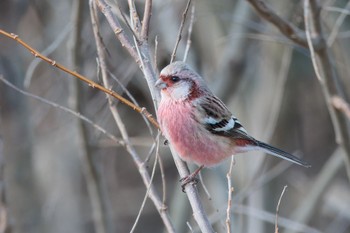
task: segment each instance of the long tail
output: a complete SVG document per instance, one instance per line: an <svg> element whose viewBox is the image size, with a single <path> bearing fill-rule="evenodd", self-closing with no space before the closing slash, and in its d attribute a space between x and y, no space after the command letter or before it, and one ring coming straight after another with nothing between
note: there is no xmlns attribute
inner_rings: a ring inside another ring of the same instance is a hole
<svg viewBox="0 0 350 233"><path fill-rule="evenodd" d="M308 163L291 154L279 149L265 143L258 141L257 141L259 149L260 148L267 153L272 155L289 161L294 163L308 168L309 167L311 167L312 166Z"/></svg>

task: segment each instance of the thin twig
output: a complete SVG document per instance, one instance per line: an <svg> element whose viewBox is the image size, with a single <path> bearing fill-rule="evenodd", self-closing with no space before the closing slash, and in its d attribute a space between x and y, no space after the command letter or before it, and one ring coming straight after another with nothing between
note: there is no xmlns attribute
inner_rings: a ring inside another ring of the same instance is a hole
<svg viewBox="0 0 350 233"><path fill-rule="evenodd" d="M186 45L183 61L185 62L187 59L190 47L192 42L191 38L193 27L195 16L195 6L193 3L191 10L191 15L190 22L188 30L188 35Z"/></svg>
<svg viewBox="0 0 350 233"><path fill-rule="evenodd" d="M227 233L231 233L231 214L232 198L232 194L234 190L234 189L232 186L232 184L231 177L234 164L235 164L234 155L231 156L231 161L229 170L226 176L227 180L228 188L228 199L226 213L226 222L225 220L226 225Z"/></svg>
<svg viewBox="0 0 350 233"><path fill-rule="evenodd" d="M122 90L130 99L136 106L140 107L140 106L137 101L129 91L113 73L108 70L108 74L116 81L121 88ZM148 128L151 135L154 136L154 134L150 123L147 119L143 114L141 114L142 118L143 118L145 123Z"/></svg>
<svg viewBox="0 0 350 233"><path fill-rule="evenodd" d="M152 13L152 0L146 0L145 3L144 13L142 23L141 35L141 39L142 41L146 41L148 40L149 26Z"/></svg>
<svg viewBox="0 0 350 233"><path fill-rule="evenodd" d="M187 221L186 224L188 227L191 233L193 233L194 232L192 227L190 223Z"/></svg>
<svg viewBox="0 0 350 233"><path fill-rule="evenodd" d="M119 139L115 136L110 133L100 126L95 123L91 120L83 115L68 108L48 100L41 97L25 91L17 87L11 83L7 80L2 77L4 76L0 76L0 81L1 81L16 91L24 95L37 100L44 103L56 108L60 109L84 121L89 124L97 130L104 134L114 142L120 145L125 146L125 142L124 141Z"/></svg>
<svg viewBox="0 0 350 233"><path fill-rule="evenodd" d="M130 101L121 96L112 90L108 89L97 83L76 72L69 69L57 62L43 55L23 41L16 35L15 34L11 34L0 29L0 34L2 34L14 40L20 44L32 53L34 56L39 58L53 66L75 77L88 84L90 87L95 88L111 96L112 96L133 109L134 110L144 115L155 127L159 128L157 121L153 118L151 114L144 108L138 107Z"/></svg>
<svg viewBox="0 0 350 233"><path fill-rule="evenodd" d="M176 42L172 53L170 62L171 64L174 60L176 56L177 49L180 41L181 41L183 28L186 20L188 10L192 0L188 0L186 7L182 15L182 18L180 26L178 33Z"/></svg>
<svg viewBox="0 0 350 233"><path fill-rule="evenodd" d="M276 209L275 225L275 233L279 233L278 224L278 218L279 208L281 201L282 198L288 186L286 185L285 185L279 198L278 203Z"/></svg>
<svg viewBox="0 0 350 233"><path fill-rule="evenodd" d="M345 7L337 19L327 40L327 45L328 47L332 46L339 32L339 30L347 15L344 11L350 7L350 0Z"/></svg>
<svg viewBox="0 0 350 233"><path fill-rule="evenodd" d="M205 183L201 172L200 171L198 175L199 177L201 186L202 186L204 191L206 194L208 198L208 200L212 200L211 194L210 193Z"/></svg>
<svg viewBox="0 0 350 233"><path fill-rule="evenodd" d="M120 42L123 47L125 47L134 60L139 64L140 61L139 61L137 53L133 46L133 45L121 26L119 22L116 18L114 14L112 13L111 8L106 2L105 0L95 0L96 3L100 10L105 16L112 28L114 33Z"/></svg>
<svg viewBox="0 0 350 233"><path fill-rule="evenodd" d="M62 29L54 41L45 49L41 52L43 55L47 56L49 55L58 48L58 47L64 40L72 28L72 24L70 23L68 24L67 24L65 28ZM27 68L24 80L24 87L27 88L29 87L35 70L42 60L33 60Z"/></svg>
<svg viewBox="0 0 350 233"><path fill-rule="evenodd" d="M233 204L232 208L234 213L247 215L248 216L273 224L275 223L275 213L268 212L261 209L259 209L243 205L239 205ZM300 232L317 233L321 233L321 231L317 229L298 222L293 219L283 218L285 217L280 217L279 220L279 225L294 232Z"/></svg>
<svg viewBox="0 0 350 233"><path fill-rule="evenodd" d="M149 185L148 186L143 200L137 216L131 230L130 229L130 233L133 233L138 223L142 212L144 208L149 195L149 191L150 191L154 176L156 168L159 155L159 138L158 136L156 143L156 154L152 171ZM143 166L145 164L144 162Z"/></svg>

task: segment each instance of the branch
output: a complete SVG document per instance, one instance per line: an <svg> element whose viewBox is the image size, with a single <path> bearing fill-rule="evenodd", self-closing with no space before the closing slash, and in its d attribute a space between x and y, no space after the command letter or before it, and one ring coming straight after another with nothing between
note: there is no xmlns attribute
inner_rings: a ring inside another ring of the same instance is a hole
<svg viewBox="0 0 350 233"><path fill-rule="evenodd" d="M231 233L231 214L232 198L232 194L234 190L234 187L232 187L232 182L231 177L234 164L235 164L234 155L231 156L231 161L229 170L227 174L226 175L228 186L228 200L226 212L226 223L227 233Z"/></svg>
<svg viewBox="0 0 350 233"><path fill-rule="evenodd" d="M275 233L279 233L278 223L278 219L279 207L283 196L288 186L286 184L283 189L279 199L278 202L276 209L275 225Z"/></svg>
<svg viewBox="0 0 350 233"><path fill-rule="evenodd" d="M331 96L339 96L344 99L344 92L340 84L331 61L331 59L325 39L323 35L320 17L320 8L316 0L304 0L304 17L308 46L310 50L311 58L315 71L317 77L320 83L326 102L336 136L336 142L346 151L344 158L345 166L349 181L350 179L350 138L347 117L342 112L335 109L331 102ZM315 50L312 38L316 40L321 44L321 49Z"/></svg>
<svg viewBox="0 0 350 233"><path fill-rule="evenodd" d="M127 49L129 53L136 62L140 65L140 62L138 58L138 55L134 47L121 26L119 22L114 15L111 10L111 7L104 1L100 1L96 0L97 5L105 16L109 23L113 29L113 31L118 39L121 43L121 45Z"/></svg>
<svg viewBox="0 0 350 233"><path fill-rule="evenodd" d="M51 59L43 55L23 41L16 35L11 33L11 34L7 32L0 29L0 34L2 34L14 40L20 44L32 53L34 56L39 58L53 66L71 75L88 84L90 87L95 88L107 94L112 96L128 106L139 113L144 115L155 127L159 128L157 121L153 118L151 114L143 107L139 107L134 104L130 101L121 96L112 90L108 89L97 83L76 72L71 70Z"/></svg>
<svg viewBox="0 0 350 233"><path fill-rule="evenodd" d="M182 15L182 19L178 33L176 42L172 53L170 62L171 64L174 60L176 56L176 52L180 41L181 41L182 35L182 33L184 25L187 15L187 13L189 9L190 3L191 5L191 0L188 0L187 4L184 11Z"/></svg>
<svg viewBox="0 0 350 233"><path fill-rule="evenodd" d="M166 228L169 233L175 233L175 230L168 213L161 200L157 191L152 183L154 173L150 176L144 164L138 155L134 147L132 147L130 143L130 139L124 124L121 120L120 116L116 107L113 103L111 96L107 96L110 110L117 125L126 144L126 148L129 153L134 161L142 178L144 183L147 188L147 194L153 202ZM104 52L102 39L99 33L98 25L97 24L96 9L94 0L90 0L90 10L91 18L96 45L102 77L103 82L107 88L112 87L108 80L107 65ZM135 221L135 227L137 222ZM138 213L141 214L141 211ZM157 151L158 154L158 148Z"/></svg>
<svg viewBox="0 0 350 233"><path fill-rule="evenodd" d="M146 41L148 41L149 25L152 13L152 0L146 0L145 5L144 13L142 23L141 36L141 40Z"/></svg>
<svg viewBox="0 0 350 233"><path fill-rule="evenodd" d="M247 0L254 8L258 13L261 17L268 21L278 28L281 33L294 42L299 45L303 47L308 47L308 45L305 32L304 32L278 15L262 0ZM316 41L313 42L315 49L319 49L321 45Z"/></svg>

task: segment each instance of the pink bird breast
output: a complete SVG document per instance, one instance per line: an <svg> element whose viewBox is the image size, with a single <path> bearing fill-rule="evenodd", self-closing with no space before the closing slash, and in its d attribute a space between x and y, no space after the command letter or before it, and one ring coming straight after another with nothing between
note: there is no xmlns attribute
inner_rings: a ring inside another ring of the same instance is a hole
<svg viewBox="0 0 350 233"><path fill-rule="evenodd" d="M162 100L158 109L158 116L161 129L164 135L174 147L182 159L188 162L195 162L197 165L212 166L216 165L226 158L233 154L233 146L229 140L219 136L208 134L207 130L199 123L195 119L193 113L193 106L187 101L174 101L168 98Z"/></svg>

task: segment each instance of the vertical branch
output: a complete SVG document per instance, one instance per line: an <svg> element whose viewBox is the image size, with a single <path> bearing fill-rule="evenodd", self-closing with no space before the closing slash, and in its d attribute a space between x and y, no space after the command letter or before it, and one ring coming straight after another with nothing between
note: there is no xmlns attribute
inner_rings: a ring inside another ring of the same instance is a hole
<svg viewBox="0 0 350 233"><path fill-rule="evenodd" d="M176 56L176 52L180 41L181 41L183 28L184 26L185 20L186 22L187 13L189 9L190 3L191 5L191 0L188 0L187 4L184 11L182 15L182 19L178 33L176 42L172 53L170 62L171 64L174 60Z"/></svg>
<svg viewBox="0 0 350 233"><path fill-rule="evenodd" d="M191 38L192 32L195 16L195 6L193 3L191 10L191 17L189 26L188 31L188 35L186 45L183 61L186 62L190 47L192 42Z"/></svg>
<svg viewBox="0 0 350 233"><path fill-rule="evenodd" d="M117 34L118 40L123 39L122 43L132 55L138 65L141 65L143 73L149 87L154 104L156 108L160 100L160 95L159 91L155 89L154 84L156 80L156 73L151 61L150 49L147 41L143 41L142 40L138 48L139 54L134 48L130 41L131 40L125 40L125 36L121 27L118 21L114 16L105 0L95 0L96 3L105 16L111 27L114 32L120 32ZM187 196L192 208L194 217L199 227L203 233L212 233L214 231L205 212L196 187L188 184L185 188ZM149 182L149 174L142 174L144 168L136 156L137 155L133 148L128 143L128 136L125 128L117 123L119 128L126 143L128 152L132 155L140 170L140 172L143 176L144 182ZM170 145L170 149L177 169L181 178L190 174L187 166L179 157L174 148ZM150 195L156 190L150 190ZM161 211L162 214L165 211Z"/></svg>
<svg viewBox="0 0 350 233"><path fill-rule="evenodd" d="M228 200L226 212L226 223L227 233L231 233L231 214L232 198L232 194L234 190L234 189L232 186L232 184L231 177L234 164L235 164L234 155L232 155L230 166L229 170L226 176L228 185Z"/></svg>
<svg viewBox="0 0 350 233"><path fill-rule="evenodd" d="M113 99L111 96L107 95L110 110L117 125L126 144L126 148L128 152L131 156L135 163L146 187L149 187L148 195L152 201L161 217L166 228L169 233L174 233L176 232L172 223L170 217L159 196L159 195L154 186L151 182L151 178L147 170L142 161L138 155L134 147L130 144L130 140L126 129L115 105L113 105ZM104 84L108 89L112 87L107 77L108 77L106 60L101 36L99 34L99 29L98 29L96 13L97 12L96 7L94 0L90 0L90 12L95 40L96 44L98 57L101 70L102 79Z"/></svg>
<svg viewBox="0 0 350 233"><path fill-rule="evenodd" d="M278 223L278 219L279 207L283 196L288 186L286 184L283 189L279 199L278 202L276 209L275 224L275 233L279 233Z"/></svg>
<svg viewBox="0 0 350 233"><path fill-rule="evenodd" d="M80 158L82 163L83 174L86 182L89 199L90 200L93 225L96 233L106 233L106 228L104 222L106 218L104 215L103 204L102 205L103 200L102 195L99 189L98 180L98 175L88 145L88 133L86 127L81 119L77 118L76 126L78 130L78 136L77 138ZM75 71L79 65L79 60L80 44L79 42L81 34L82 19L83 1L81 0L73 1L72 14L73 29L71 33L69 55L70 64L71 64ZM82 112L82 104L80 83L78 79L71 79L69 89L70 96L69 99L69 104L74 111L78 112Z"/></svg>
<svg viewBox="0 0 350 233"><path fill-rule="evenodd" d="M141 40L144 41L148 41L149 26L152 13L152 0L146 0L145 5L144 13L142 23L141 36Z"/></svg>
<svg viewBox="0 0 350 233"><path fill-rule="evenodd" d="M332 96L339 96L344 99L344 92L339 83L339 81L332 64L330 54L322 31L322 27L320 17L320 8L316 0L304 0L304 17L307 41L310 51L312 61L316 75L321 85L322 89L331 118L336 137L336 141L346 152L344 158L345 165L348 177L350 181L350 139L348 121L345 115L340 111L336 110L332 104ZM316 50L312 41L317 40L321 46Z"/></svg>

